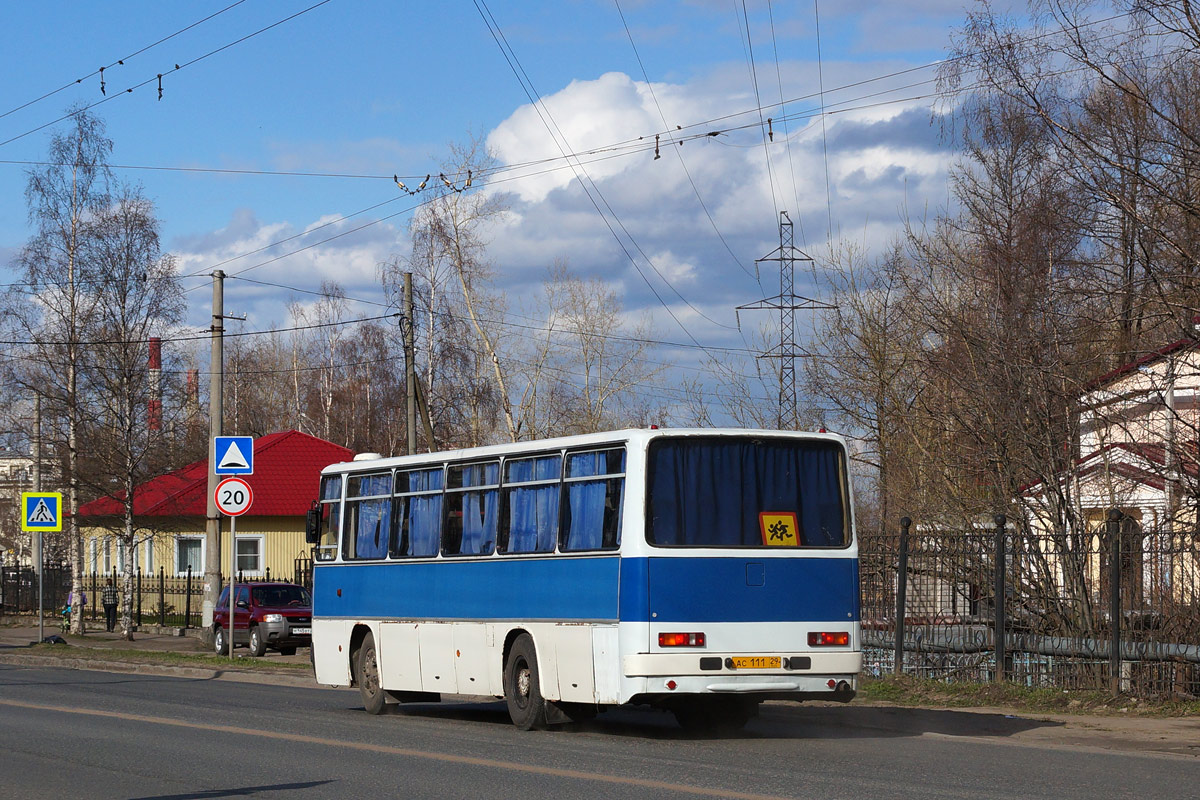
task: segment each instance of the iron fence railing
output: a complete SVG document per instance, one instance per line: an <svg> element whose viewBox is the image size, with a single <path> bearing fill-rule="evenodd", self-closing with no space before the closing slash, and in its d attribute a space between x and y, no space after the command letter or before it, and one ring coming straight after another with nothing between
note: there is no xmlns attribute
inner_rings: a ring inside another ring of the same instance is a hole
<svg viewBox="0 0 1200 800"><path fill-rule="evenodd" d="M193 628L202 625L203 574L190 570L180 575L169 575L163 567L156 572L144 573L140 570L134 573L131 614L136 626L157 625L166 627ZM34 613L38 610L37 573L33 567L0 567L0 614ZM71 589L71 570L69 565L54 564L44 567L43 607L48 614L62 613ZM86 620L103 620L104 611L100 603L101 592L110 577L121 593L123 584L123 575L115 571L108 573L88 573L83 576L82 584L87 600L84 613ZM260 574L239 573L237 581L280 580L295 582L312 589L312 559L296 558L291 575L273 574L269 567ZM117 610L123 612L124 601L123 596ZM223 584L226 578L222 575L219 581Z"/></svg>
<svg viewBox="0 0 1200 800"><path fill-rule="evenodd" d="M1096 528L1076 532L1031 530L997 516L991 525L950 531L903 521L897 531L860 535L860 562L865 670L876 673L894 671L947 680L981 681L1010 680L1038 687L1102 689L1144 697L1192 697L1200 695L1200 537L1193 533L1147 531L1117 512Z"/></svg>

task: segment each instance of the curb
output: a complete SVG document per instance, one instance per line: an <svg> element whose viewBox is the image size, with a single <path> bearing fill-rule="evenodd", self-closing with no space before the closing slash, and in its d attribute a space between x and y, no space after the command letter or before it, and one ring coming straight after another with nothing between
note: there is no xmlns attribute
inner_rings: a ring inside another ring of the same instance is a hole
<svg viewBox="0 0 1200 800"><path fill-rule="evenodd" d="M50 656L0 653L0 664L19 666L44 667L172 677L206 680L221 680L237 682L288 686L302 688L328 688L317 684L312 674L298 675L270 672L254 672L232 669L222 669L113 661L87 657L73 658L59 658Z"/></svg>

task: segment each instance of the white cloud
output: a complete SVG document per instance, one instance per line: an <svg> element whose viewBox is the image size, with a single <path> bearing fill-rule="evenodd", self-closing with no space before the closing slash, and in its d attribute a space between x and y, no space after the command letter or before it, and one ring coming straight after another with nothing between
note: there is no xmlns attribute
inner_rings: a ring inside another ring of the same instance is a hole
<svg viewBox="0 0 1200 800"><path fill-rule="evenodd" d="M769 170L759 129L737 129L758 115L720 121L727 134L688 141L682 148L660 143L660 160L650 150L586 166L610 229L569 169L506 184L515 212L489 236L501 281L539 281L555 258L566 258L575 271L621 283L629 311L649 310L665 336L681 334L661 305L665 301L689 327L702 326L719 339L737 336L716 325L733 324L733 307L778 292L776 264L762 264L760 285L753 277L755 260L778 246L778 211L787 210L795 224L795 243L816 253L824 249L827 226L869 247L880 247L899 233L905 205L944 197L945 175L951 156L940 143L928 109L909 103L858 110L827 118L824 133L817 119L794 120L786 126L774 121ZM684 84L653 84L653 97L647 84L613 72L591 81L576 80L545 101L572 149L577 151L647 135L663 127L655 97L667 118L688 125L754 106L752 98L731 96L731 89L746 87L746 77L726 68ZM496 128L487 139L503 164L524 163L558 154L533 109L524 105ZM872 65L854 65L841 72L845 82L873 74ZM798 77L802 65L792 65L793 97L813 89ZM825 150L827 146L833 215L827 222ZM679 299L679 294L712 321L706 321ZM820 287L797 287L819 294Z"/></svg>

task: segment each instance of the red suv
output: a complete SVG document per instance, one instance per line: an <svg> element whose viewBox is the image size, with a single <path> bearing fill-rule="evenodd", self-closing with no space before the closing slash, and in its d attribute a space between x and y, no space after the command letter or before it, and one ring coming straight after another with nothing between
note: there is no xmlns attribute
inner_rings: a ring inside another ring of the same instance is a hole
<svg viewBox="0 0 1200 800"><path fill-rule="evenodd" d="M310 592L300 585L274 582L237 583L234 641L235 645L247 644L253 657L262 656L267 648L275 649L284 655L293 655L300 646L311 647L312 601ZM224 587L214 611L214 648L217 653L228 653L229 587Z"/></svg>

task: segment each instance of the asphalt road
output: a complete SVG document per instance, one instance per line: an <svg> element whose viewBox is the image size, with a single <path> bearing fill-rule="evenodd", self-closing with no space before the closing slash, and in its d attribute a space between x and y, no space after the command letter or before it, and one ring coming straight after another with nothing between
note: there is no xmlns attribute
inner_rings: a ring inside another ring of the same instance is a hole
<svg viewBox="0 0 1200 800"><path fill-rule="evenodd" d="M524 733L513 728L501 703L408 706L376 718L363 713L355 692L72 670L0 666L0 798L129 798L169 800L236 797L271 798L629 798L1014 798L1195 798L1200 781L1200 758L1104 751L1056 740L1054 724L997 716L983 720L963 714L845 707L770 706L737 737L715 740L688 738L666 714L634 709L605 713L595 722L556 731Z"/></svg>

